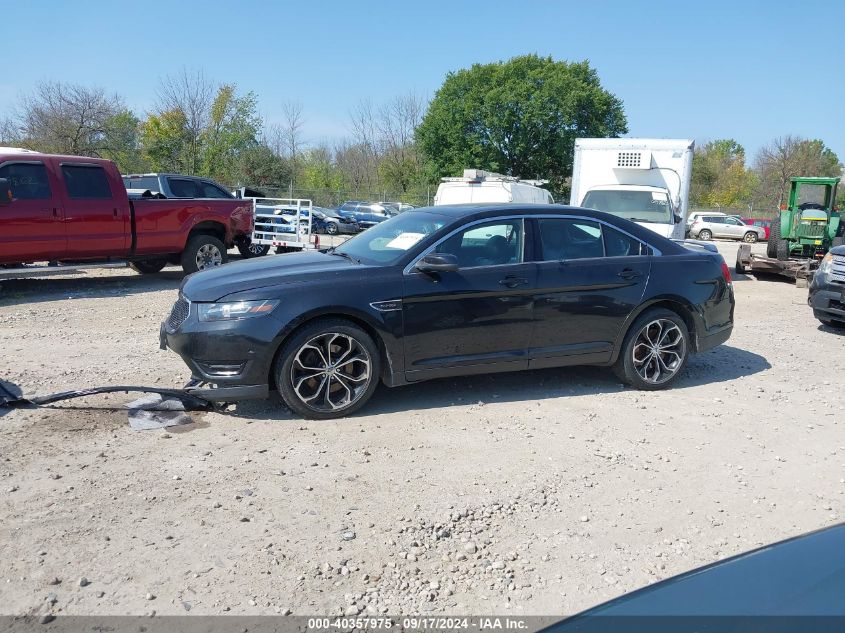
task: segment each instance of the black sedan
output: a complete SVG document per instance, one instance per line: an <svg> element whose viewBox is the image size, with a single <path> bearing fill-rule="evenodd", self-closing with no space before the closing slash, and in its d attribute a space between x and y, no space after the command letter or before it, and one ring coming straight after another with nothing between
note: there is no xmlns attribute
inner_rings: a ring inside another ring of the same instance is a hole
<svg viewBox="0 0 845 633"><path fill-rule="evenodd" d="M812 279L809 290L808 303L812 307L814 315L821 322L832 327L845 328L845 244L833 248L824 257Z"/></svg>
<svg viewBox="0 0 845 633"><path fill-rule="evenodd" d="M171 313L161 327L161 344L177 352L190 367L196 380L216 386L201 393L220 402L267 396L271 387L277 389L290 409L304 416L321 419L341 417L357 410L369 399L380 381L391 387L439 377L587 364L611 366L621 380L640 389L664 389L678 377L691 353L709 349L729 339L733 325L734 297L729 270L719 254L691 244L688 248L626 220L597 211L554 205L458 205L411 210L389 219L333 249L238 262L186 277Z"/></svg>

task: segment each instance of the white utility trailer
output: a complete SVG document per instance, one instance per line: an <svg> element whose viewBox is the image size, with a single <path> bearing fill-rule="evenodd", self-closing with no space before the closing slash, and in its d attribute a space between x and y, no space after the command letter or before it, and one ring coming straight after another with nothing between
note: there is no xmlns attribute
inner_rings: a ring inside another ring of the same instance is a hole
<svg viewBox="0 0 845 633"><path fill-rule="evenodd" d="M254 230L252 238L251 251L254 255L262 255L272 248L278 253L299 251L319 248L319 237L313 230L313 205L311 199L275 198L250 198L253 204L254 220Z"/></svg>

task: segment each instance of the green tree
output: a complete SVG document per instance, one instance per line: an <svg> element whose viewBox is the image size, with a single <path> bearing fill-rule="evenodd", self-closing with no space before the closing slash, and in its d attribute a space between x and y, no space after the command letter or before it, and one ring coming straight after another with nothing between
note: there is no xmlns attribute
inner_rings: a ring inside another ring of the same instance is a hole
<svg viewBox="0 0 845 633"><path fill-rule="evenodd" d="M223 85L219 89L210 109L209 122L201 137L202 174L224 181L230 179L237 170L237 166L245 152L258 148L258 137L261 127L261 121L257 114L257 100L255 94L251 92L242 97L236 96L235 85Z"/></svg>
<svg viewBox="0 0 845 633"><path fill-rule="evenodd" d="M191 165L193 161L187 150L191 144L191 135L188 129L186 116L181 109L174 109L154 114L150 114L142 126L142 132L141 136L144 155L154 171L190 172Z"/></svg>
<svg viewBox="0 0 845 633"><path fill-rule="evenodd" d="M553 190L561 191L565 179L571 175L575 137L614 137L628 132L622 101L601 86L597 73L588 62L569 63L527 54L504 62L474 65L470 68L448 74L416 132L416 138L436 177L459 174L466 167L482 168L516 176L550 179Z"/></svg>
<svg viewBox="0 0 845 633"><path fill-rule="evenodd" d="M696 149L693 161L691 189L691 199L694 205L709 207L737 207L747 204L754 179L752 173L745 168L745 149L733 139L720 139L708 143Z"/></svg>
<svg viewBox="0 0 845 633"><path fill-rule="evenodd" d="M102 152L103 157L113 160L118 166L122 173L139 173L148 170L148 164L143 155L140 142L141 134L141 122L133 112L127 109L117 113L106 121L105 128L104 148Z"/></svg>

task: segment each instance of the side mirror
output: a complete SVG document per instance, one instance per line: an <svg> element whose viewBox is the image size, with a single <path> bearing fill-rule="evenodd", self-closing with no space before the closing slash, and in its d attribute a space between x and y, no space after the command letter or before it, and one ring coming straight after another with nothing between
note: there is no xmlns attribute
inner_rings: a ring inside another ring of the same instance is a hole
<svg viewBox="0 0 845 633"><path fill-rule="evenodd" d="M8 178L0 178L0 206L5 206L9 204L13 201L13 196Z"/></svg>
<svg viewBox="0 0 845 633"><path fill-rule="evenodd" d="M415 268L421 272L427 273L438 272L454 272L458 270L458 264L457 259L454 255L445 253L433 253L424 257L416 263Z"/></svg>

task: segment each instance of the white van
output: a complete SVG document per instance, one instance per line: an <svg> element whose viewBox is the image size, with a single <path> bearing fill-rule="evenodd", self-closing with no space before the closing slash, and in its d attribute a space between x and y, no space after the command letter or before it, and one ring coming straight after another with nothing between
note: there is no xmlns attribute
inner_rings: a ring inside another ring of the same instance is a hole
<svg viewBox="0 0 845 633"><path fill-rule="evenodd" d="M549 192L540 186L549 182L540 180L526 180L476 169L465 169L462 177L452 178L443 178L434 198L434 206L471 203L521 203L552 204L554 200Z"/></svg>

